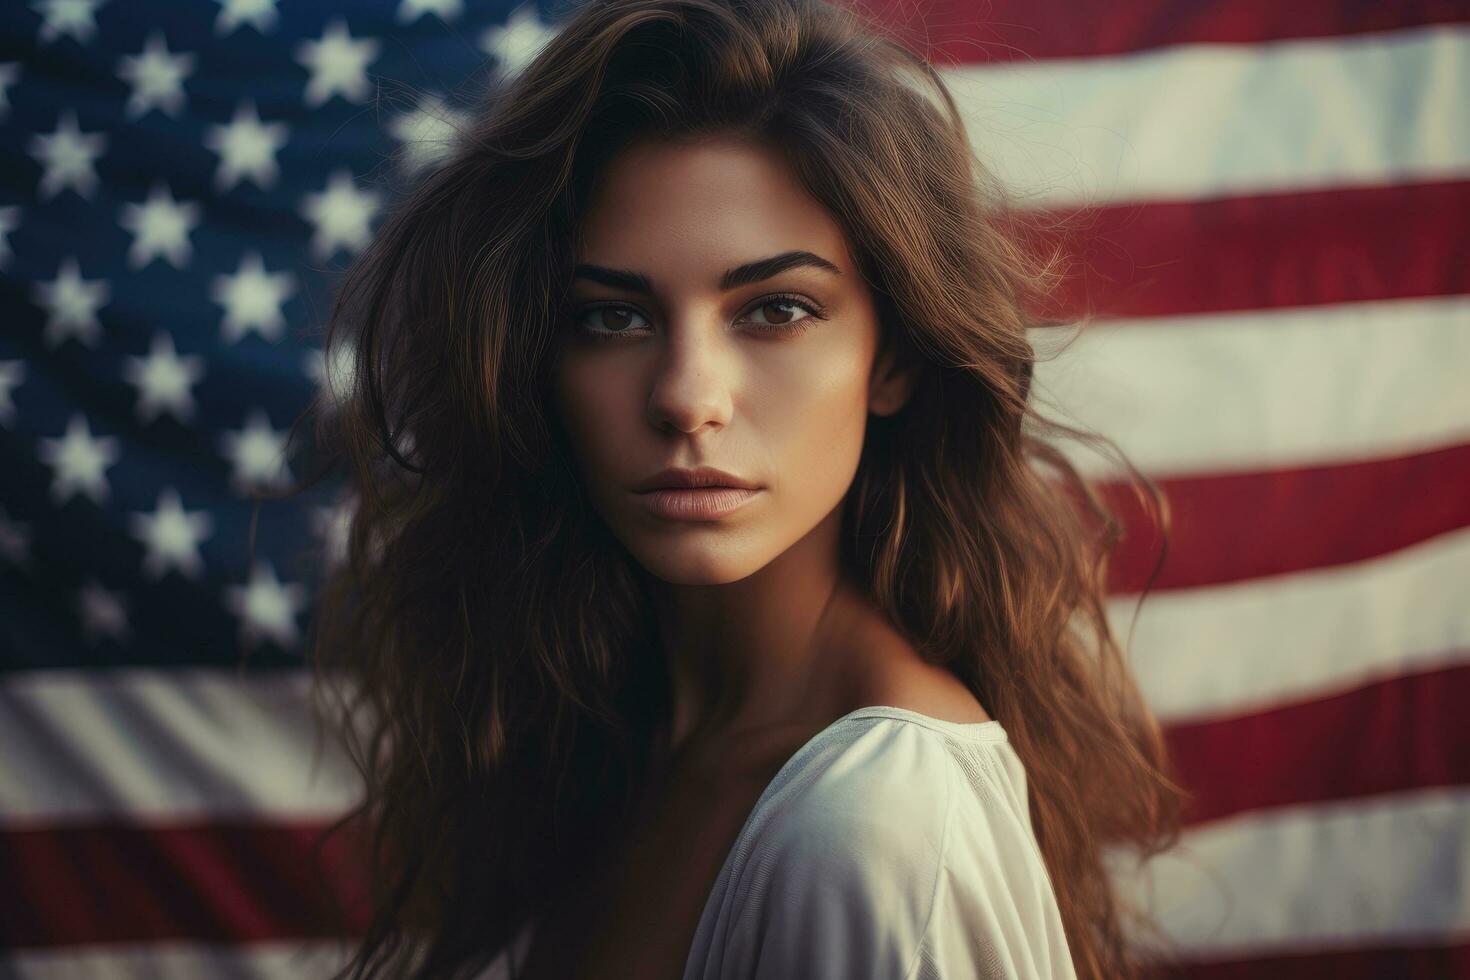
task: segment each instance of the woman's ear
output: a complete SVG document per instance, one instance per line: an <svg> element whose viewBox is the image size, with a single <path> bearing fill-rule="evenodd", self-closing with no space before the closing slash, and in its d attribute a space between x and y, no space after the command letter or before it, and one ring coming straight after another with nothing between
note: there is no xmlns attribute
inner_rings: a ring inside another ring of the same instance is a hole
<svg viewBox="0 0 1470 980"><path fill-rule="evenodd" d="M880 416L890 416L901 410L910 398L922 368L922 363L916 358L900 358L897 346L890 341L884 345L876 357L870 379L869 396L869 411Z"/></svg>

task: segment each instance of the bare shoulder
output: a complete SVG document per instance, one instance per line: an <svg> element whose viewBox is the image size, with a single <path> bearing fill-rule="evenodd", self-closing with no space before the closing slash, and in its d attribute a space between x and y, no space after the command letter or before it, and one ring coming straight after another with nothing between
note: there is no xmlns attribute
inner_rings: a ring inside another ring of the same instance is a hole
<svg viewBox="0 0 1470 980"><path fill-rule="evenodd" d="M853 708L881 704L912 710L941 720L964 724L992 721L992 717L963 681L946 668L927 663L908 641L889 628L873 631L871 647L861 659L864 666L857 674L850 695Z"/></svg>

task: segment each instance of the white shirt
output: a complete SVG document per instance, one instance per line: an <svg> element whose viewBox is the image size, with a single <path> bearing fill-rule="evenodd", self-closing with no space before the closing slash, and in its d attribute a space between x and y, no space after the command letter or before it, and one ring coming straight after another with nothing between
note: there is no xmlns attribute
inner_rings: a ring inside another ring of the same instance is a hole
<svg viewBox="0 0 1470 980"><path fill-rule="evenodd" d="M958 724L892 706L867 706L846 714L812 737L779 770L750 812L707 898L682 976L689 980L1076 980L1054 893L1030 824L1024 768L999 721ZM509 976L503 953L483 977L493 980ZM529 926L516 943L518 963L529 945Z"/></svg>
<svg viewBox="0 0 1470 980"><path fill-rule="evenodd" d="M783 766L757 802L719 874L699 921L683 980L947 980L966 978L1075 978L1058 908L1030 823L1024 769L999 721L960 724L889 706L869 706L850 712L813 737Z"/></svg>

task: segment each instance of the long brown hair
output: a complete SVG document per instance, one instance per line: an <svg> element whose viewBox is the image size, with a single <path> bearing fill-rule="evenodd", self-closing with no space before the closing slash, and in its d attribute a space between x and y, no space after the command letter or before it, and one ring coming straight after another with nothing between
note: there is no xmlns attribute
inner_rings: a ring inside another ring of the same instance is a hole
<svg viewBox="0 0 1470 980"><path fill-rule="evenodd" d="M732 134L778 146L805 187L839 221L878 303L886 340L924 371L909 405L891 418L871 418L859 470L844 506L841 559L928 661L947 665L1005 728L1027 769L1031 821L1056 894L1078 976L1116 980L1141 972L1125 924L1154 925L1112 890L1103 850L1122 844L1147 857L1175 843L1184 791L1172 779L1160 727L1143 702L1104 613L1107 561L1121 533L1101 494L1053 444L1070 437L1121 455L1109 440L1041 417L1031 390L1034 311L1059 281L1060 254L1031 246L1024 217L977 158L946 85L923 55L857 10L814 0L596 0L579 7L526 69L487 98L445 162L400 200L342 282L327 330L328 363L351 360L342 392L313 404L318 439L344 467L353 507L348 550L319 591L311 644L322 707L343 734L367 787L357 817L370 826L371 920L345 976L457 977L481 968L560 898L627 819L654 725L669 703L644 572L592 512L547 393L579 221L601 167L632 140ZM1155 484L1128 466L1140 493L1167 533L1168 509Z"/></svg>

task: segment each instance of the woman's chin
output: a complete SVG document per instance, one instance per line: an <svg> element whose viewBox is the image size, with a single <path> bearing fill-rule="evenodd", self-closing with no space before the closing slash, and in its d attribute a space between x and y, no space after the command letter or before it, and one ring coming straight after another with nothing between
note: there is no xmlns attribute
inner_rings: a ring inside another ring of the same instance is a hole
<svg viewBox="0 0 1470 980"><path fill-rule="evenodd" d="M767 562L741 550L718 546L711 543L690 541L672 542L666 541L642 542L639 547L630 548L630 552L645 570L656 578L673 585L722 585L741 580L764 566Z"/></svg>

